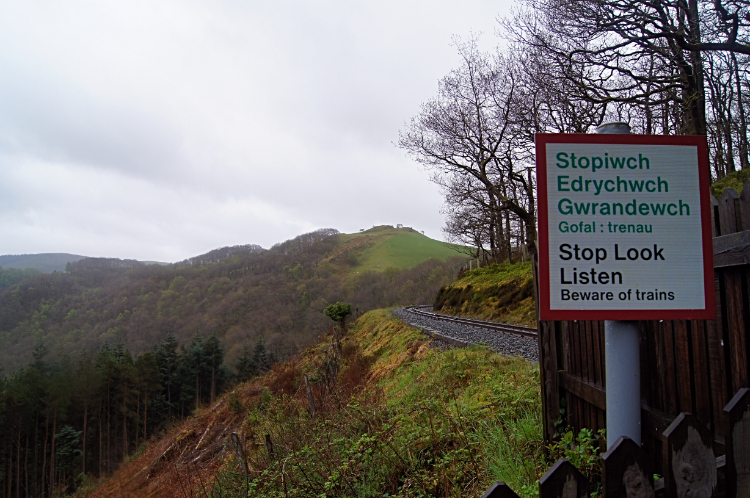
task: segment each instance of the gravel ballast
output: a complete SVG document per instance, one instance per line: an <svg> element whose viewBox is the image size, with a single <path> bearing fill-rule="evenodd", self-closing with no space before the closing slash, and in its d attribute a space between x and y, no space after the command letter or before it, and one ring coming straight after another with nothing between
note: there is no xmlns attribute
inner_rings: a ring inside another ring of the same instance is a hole
<svg viewBox="0 0 750 498"><path fill-rule="evenodd" d="M433 335L435 341L442 342L438 336L444 336L447 342L452 346L462 347L471 344L482 344L505 356L520 356L530 361L538 362L538 344L537 339L458 323L429 318L412 313L404 308L393 309L393 314L408 324L425 330L429 335ZM437 338L432 334L438 334Z"/></svg>

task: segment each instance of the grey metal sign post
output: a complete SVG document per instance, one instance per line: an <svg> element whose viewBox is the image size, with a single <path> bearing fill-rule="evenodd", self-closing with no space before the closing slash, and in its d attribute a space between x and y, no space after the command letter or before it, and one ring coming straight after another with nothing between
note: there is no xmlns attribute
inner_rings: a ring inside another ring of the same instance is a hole
<svg viewBox="0 0 750 498"><path fill-rule="evenodd" d="M639 329L637 322L616 320L605 320L605 369L607 448L611 448L619 436L627 436L640 446L641 442L640 364ZM601 125L597 129L597 134L631 134L628 123L614 122Z"/></svg>

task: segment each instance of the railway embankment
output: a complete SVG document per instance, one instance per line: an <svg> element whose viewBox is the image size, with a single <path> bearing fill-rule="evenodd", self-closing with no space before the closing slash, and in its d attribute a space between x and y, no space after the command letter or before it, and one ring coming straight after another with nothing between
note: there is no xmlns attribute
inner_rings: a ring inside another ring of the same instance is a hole
<svg viewBox="0 0 750 498"><path fill-rule="evenodd" d="M484 267L471 269L462 273L456 281L440 289L435 298L433 305L433 310L445 314L532 327L536 327L536 315L533 294L533 276L531 264L527 262L513 263L490 264Z"/></svg>

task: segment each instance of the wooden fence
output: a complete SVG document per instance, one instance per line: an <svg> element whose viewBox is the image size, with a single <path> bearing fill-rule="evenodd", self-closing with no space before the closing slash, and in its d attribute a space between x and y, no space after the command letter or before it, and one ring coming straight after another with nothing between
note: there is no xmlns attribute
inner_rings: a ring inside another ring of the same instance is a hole
<svg viewBox="0 0 750 498"><path fill-rule="evenodd" d="M744 439L736 439L733 428L743 416L750 420L750 412L737 406L750 406L747 397L738 398L750 384L750 200L750 179L739 197L733 189L726 189L719 201L712 197L713 219L714 268L717 315L715 320L640 321L642 433L644 466L665 477L665 496L686 496L675 488L674 479L670 481L675 450L668 431L679 418L689 418L708 440L723 474L732 475L736 458L727 452L738 451L737 441L742 441L742 450L750 455L750 428L737 429ZM605 388L604 323L600 321L546 321L539 323L539 338L545 437L550 442L557 430L570 427L577 431L585 427L596 431L605 427ZM727 482L727 496L734 497L733 484L744 486L744 491L736 496L750 496L750 461L746 461L738 477L731 483Z"/></svg>

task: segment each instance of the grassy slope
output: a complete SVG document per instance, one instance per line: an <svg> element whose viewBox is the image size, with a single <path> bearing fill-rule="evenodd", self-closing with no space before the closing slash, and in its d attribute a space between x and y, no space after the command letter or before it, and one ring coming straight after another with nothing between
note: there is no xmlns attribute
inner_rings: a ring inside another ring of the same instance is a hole
<svg viewBox="0 0 750 498"><path fill-rule="evenodd" d="M530 263L517 263L515 264L495 264L467 272L454 283L441 289L434 303L435 309L445 313L536 327L536 315L533 294L533 275Z"/></svg>
<svg viewBox="0 0 750 498"><path fill-rule="evenodd" d="M444 261L452 257L462 255L453 249L446 243L432 239L410 228L402 228L398 229L385 225L354 234L339 234L340 241L339 248L329 259L334 260L351 257L350 261L354 262L352 272L381 271L389 267L403 268L411 268L431 258L435 258Z"/></svg>
<svg viewBox="0 0 750 498"><path fill-rule="evenodd" d="M496 480L504 480L524 496L546 468L542 450L538 367L520 359L505 358L480 348L441 352L429 347L427 336L395 319L388 311L378 310L362 316L344 341L344 354L337 383L327 377L324 350L331 343L323 342L267 376L225 395L212 407L201 411L144 450L89 496L95 497L166 496L353 496L479 496ZM249 480L239 474L236 448L231 443L231 432L238 433L250 467ZM318 414L311 418L302 384L303 373L309 376ZM266 447L266 433L275 445L273 458Z"/></svg>

